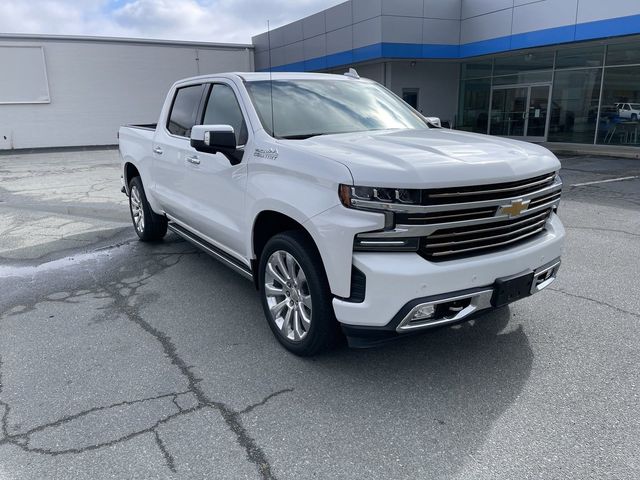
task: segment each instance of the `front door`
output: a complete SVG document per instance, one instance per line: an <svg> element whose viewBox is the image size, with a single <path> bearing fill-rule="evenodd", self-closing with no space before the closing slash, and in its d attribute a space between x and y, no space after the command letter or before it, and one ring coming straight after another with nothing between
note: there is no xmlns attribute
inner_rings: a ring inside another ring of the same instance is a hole
<svg viewBox="0 0 640 480"><path fill-rule="evenodd" d="M547 133L547 120L550 97L550 84L512 87L493 87L489 131L490 135L496 135L517 138L532 141L545 141Z"/></svg>
<svg viewBox="0 0 640 480"><path fill-rule="evenodd" d="M231 159L222 153L202 153L189 146L189 157L186 164L185 185L194 207L191 226L215 245L235 257L244 258L247 225L243 224L246 218L244 212L245 192L247 177L247 164L246 159L237 163L239 159ZM232 86L225 83L209 84L201 124L206 125L230 125L235 129L237 145L244 147L248 141L248 132L243 113Z"/></svg>

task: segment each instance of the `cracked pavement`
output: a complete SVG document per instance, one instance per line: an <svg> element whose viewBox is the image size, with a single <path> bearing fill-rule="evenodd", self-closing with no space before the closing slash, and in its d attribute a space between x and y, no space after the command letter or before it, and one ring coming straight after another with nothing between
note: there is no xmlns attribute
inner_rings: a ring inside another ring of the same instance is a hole
<svg viewBox="0 0 640 480"><path fill-rule="evenodd" d="M171 234L160 244L137 243L119 187L117 151L88 151L0 155L0 479L204 478L254 479L379 478L510 479L516 478L633 479L640 477L640 332L639 268L640 264L640 179L572 188L577 183L640 174L640 161L578 157L563 159L564 199L559 212L569 232L560 277L548 290L470 323L434 331L377 349L361 351L343 349L312 359L300 359L285 352L271 335L252 284Z"/></svg>

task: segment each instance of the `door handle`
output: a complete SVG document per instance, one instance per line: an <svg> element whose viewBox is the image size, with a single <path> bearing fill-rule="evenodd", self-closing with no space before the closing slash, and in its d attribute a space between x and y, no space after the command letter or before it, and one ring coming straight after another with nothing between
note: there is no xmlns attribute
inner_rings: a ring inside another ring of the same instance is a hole
<svg viewBox="0 0 640 480"><path fill-rule="evenodd" d="M185 158L187 162L188 162L194 165L199 165L201 162L198 158L197 156L189 156Z"/></svg>
<svg viewBox="0 0 640 480"><path fill-rule="evenodd" d="M157 154L158 155L162 155L163 153L163 149L161 147L157 146L156 145L153 149L153 153Z"/></svg>

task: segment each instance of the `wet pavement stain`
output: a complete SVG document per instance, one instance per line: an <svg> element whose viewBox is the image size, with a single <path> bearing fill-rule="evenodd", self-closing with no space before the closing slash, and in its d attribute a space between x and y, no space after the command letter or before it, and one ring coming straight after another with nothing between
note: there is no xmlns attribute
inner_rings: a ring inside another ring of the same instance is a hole
<svg viewBox="0 0 640 480"><path fill-rule="evenodd" d="M13 295L23 302L28 299L33 302L9 305L0 319L27 313L43 302L76 305L86 296L108 301L94 317L93 322L103 322L123 315L160 345L163 354L186 381L187 389L146 398L135 399L87 409L23 431L10 428L12 405L2 399L3 387L2 374L4 366L0 355L0 406L3 410L0 425L0 446L9 444L29 453L57 456L78 454L116 445L144 435L152 435L170 471L176 473L176 460L162 438L158 427L206 408L218 412L245 452L247 461L254 465L262 479L276 479L267 456L243 425L242 416L265 404L273 398L294 391L288 387L271 393L258 402L239 410L234 410L224 403L213 398L200 387L200 380L181 357L171 338L142 317L139 310L143 302L139 290L157 274L178 264L185 256L202 254L181 241L174 241L162 246L161 251L151 250L145 256L136 255L135 265L115 254L119 280L103 282L101 276L91 273L108 263L113 268L114 254L119 249L130 247L126 244L81 255L55 260L38 266L20 265L0 267L3 278L18 282L51 281L41 277L52 276L65 279L66 290L51 292L37 300L23 293ZM145 428L127 432L114 438L73 448L65 448L58 445L34 446L34 440L41 434L63 429L84 420L93 419L94 424L101 421L100 417L114 417L113 412L158 401L168 401L172 409ZM144 246L135 245L134 249L144 249ZM188 402L187 396L192 396L194 401ZM73 277L75 272L81 272L80 276ZM193 403L186 407L180 404Z"/></svg>

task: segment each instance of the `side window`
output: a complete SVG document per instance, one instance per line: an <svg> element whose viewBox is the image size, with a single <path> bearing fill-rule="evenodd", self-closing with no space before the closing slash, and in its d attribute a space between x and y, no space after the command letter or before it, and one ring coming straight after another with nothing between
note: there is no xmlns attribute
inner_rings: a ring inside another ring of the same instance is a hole
<svg viewBox="0 0 640 480"><path fill-rule="evenodd" d="M204 85L196 85L177 89L176 93L167 124L167 129L174 135L186 137L190 137L191 129L196 123L197 113L200 103L204 87Z"/></svg>
<svg viewBox="0 0 640 480"><path fill-rule="evenodd" d="M248 136L246 124L241 110L234 92L230 86L223 84L213 84L211 92L204 113L203 124L208 125L231 125L234 129L236 140L238 145L245 145L247 141Z"/></svg>

